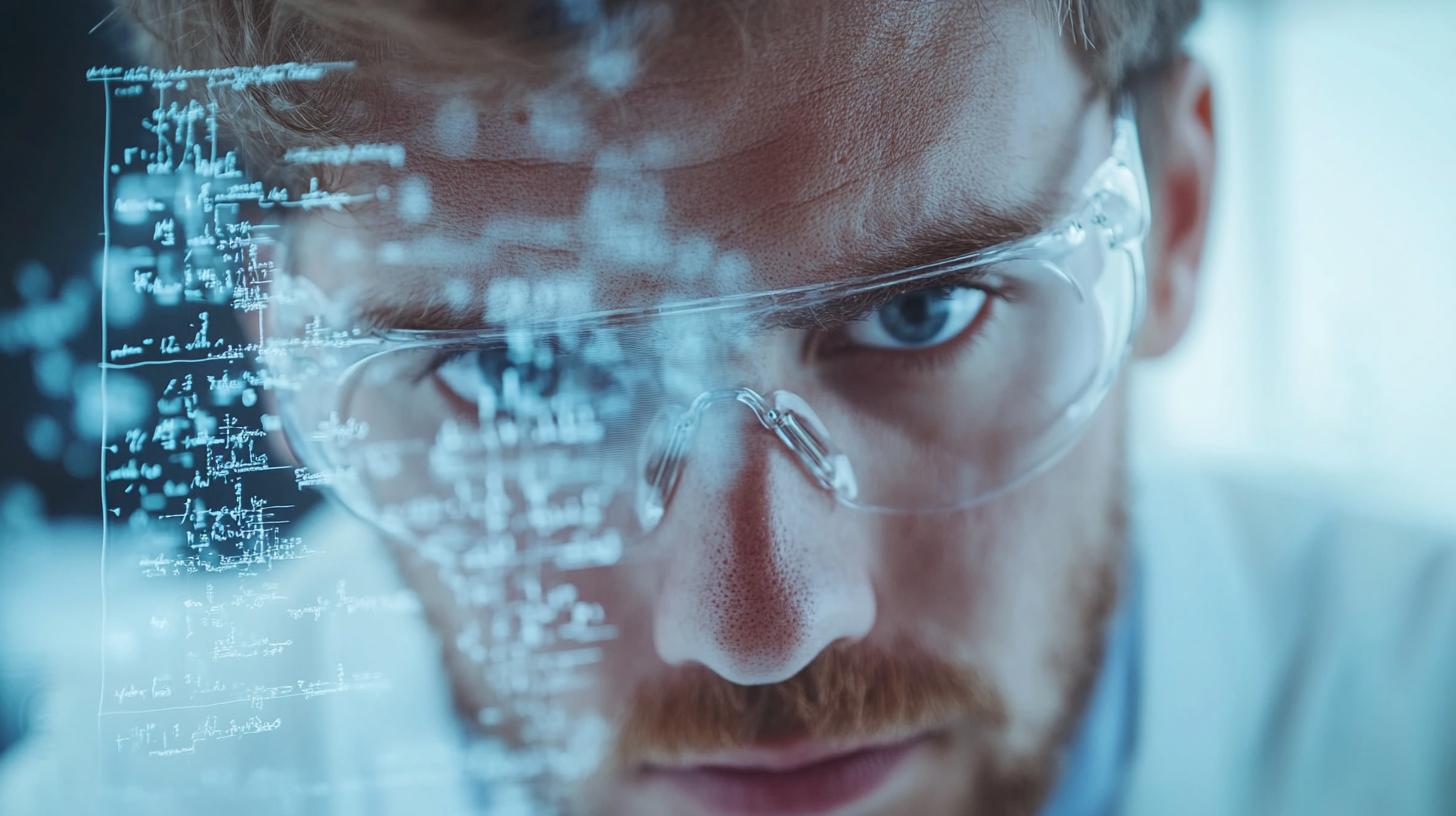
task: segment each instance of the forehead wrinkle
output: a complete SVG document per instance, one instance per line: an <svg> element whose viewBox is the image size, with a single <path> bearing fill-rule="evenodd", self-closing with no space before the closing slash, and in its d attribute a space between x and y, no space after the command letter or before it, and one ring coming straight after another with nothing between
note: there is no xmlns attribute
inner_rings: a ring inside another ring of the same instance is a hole
<svg viewBox="0 0 1456 816"><path fill-rule="evenodd" d="M731 239L769 220L782 220L786 215L817 205L822 205L838 196L846 195L855 189L875 183L878 176L912 159L918 158L929 145L924 145L917 151L908 151L884 161L874 167L860 171L826 189L783 204L770 205L751 218L720 234L718 239L725 244L731 244Z"/></svg>
<svg viewBox="0 0 1456 816"><path fill-rule="evenodd" d="M617 99L629 108L634 100L682 87L718 90L771 89L808 81L828 64L840 73L849 72L850 81L884 75L884 65L922 63L929 70L944 71L948 60L961 58L985 45L984 14L979 3L907 3L900 0L871 0L859 3L798 0L788 4L765 4L739 19L742 3L718 2L716 10L690 14L675 28L671 39L644 52L644 70L635 84ZM923 54L930 49L941 53Z"/></svg>
<svg viewBox="0 0 1456 816"><path fill-rule="evenodd" d="M725 239L770 226L770 219L796 216L850 196L873 184L885 184L896 213L869 201L832 212L808 226L833 234L867 221L894 237L916 227L936 197L924 195L917 178L886 178L938 145L951 141L1012 150L995 123L1010 115L1011 95L986 91L996 77L1014 73L1020 41L1008 31L997 31L984 10L977 3L973 14L929 14L911 21L915 29L933 31L934 23L951 18L947 27L901 51L868 47L845 34L836 34L873 59L863 63L839 56L835 62L857 69L850 74L801 50L789 70L773 70L784 63L783 56L737 75L737 83L755 95L730 98L731 108L718 122L724 132L746 139L730 153L720 153L728 138L690 163L644 170L682 170L687 176L666 178L673 221L690 226L715 216ZM443 184L431 185L438 204L431 227L455 235L471 235L494 213L518 213L547 217L573 217L590 182L591 165L536 156L478 158L439 170ZM889 42L907 25L849 23L832 24L835 32L865 32ZM647 77L670 87L676 81L690 87L715 80L705 75L669 76L650 71ZM772 251L757 268L774 276L788 270L783 251ZM800 228L798 236L787 235L788 256L817 234ZM954 53L950 61L905 58L926 49ZM597 113L634 108L618 99ZM969 177L959 193L983 187ZM784 85L801 85L791 96L781 93ZM699 105L694 114L713 113L712 105ZM948 102L941 97L950 88L957 93ZM837 45L829 35L820 50ZM677 201L677 192L688 192L688 201ZM799 121L785 125L785 111ZM530 199L525 210L515 202ZM973 106L973 116L959 116Z"/></svg>
<svg viewBox="0 0 1456 816"><path fill-rule="evenodd" d="M660 167L653 167L649 170L669 172L687 172L711 169L736 160L751 160L763 154L771 155L777 148L781 148L790 137L786 132L776 132L728 152L684 162L670 164Z"/></svg>
<svg viewBox="0 0 1456 816"><path fill-rule="evenodd" d="M756 165L773 158L775 154L787 152L804 139L797 138L792 128L778 127L766 134L749 132L742 137L742 142L722 151L714 151L713 155L699 156L644 169L670 172L681 172L712 169L741 160ZM779 115L787 111L804 110L814 99L826 96L835 90L862 81L863 77L851 76L819 84L777 104L757 120Z"/></svg>
<svg viewBox="0 0 1456 816"><path fill-rule="evenodd" d="M956 133L944 125L950 113L938 114L928 122L904 123L896 109L885 110L882 98L873 96L848 103L849 112L833 117L849 123L839 134L812 121L808 131L787 131L761 144L759 150L737 154L743 159L759 153L753 167L738 168L742 173L780 180L765 191L757 211L715 235L725 245L755 229L817 207L831 212L831 204L878 185L897 187L913 182L914 168L933 148L953 142ZM834 87L852 83L852 79L832 82L809 90L785 106L800 111L811 104L803 101L830 93ZM867 202L852 202L842 215L852 220L863 220ZM861 127L875 129L875 137L865 140L844 137ZM976 141L963 130L958 131L969 141ZM786 148L777 156L772 155L775 148ZM700 166L710 166L721 162L711 161ZM822 138L827 129L832 137ZM909 173L899 173L909 165Z"/></svg>

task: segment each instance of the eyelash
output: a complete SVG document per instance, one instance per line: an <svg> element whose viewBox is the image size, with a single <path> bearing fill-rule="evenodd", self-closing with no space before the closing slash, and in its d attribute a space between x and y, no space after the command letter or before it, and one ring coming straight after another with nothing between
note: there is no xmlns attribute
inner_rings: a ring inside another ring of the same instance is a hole
<svg viewBox="0 0 1456 816"><path fill-rule="evenodd" d="M846 359L862 359L867 356L877 357L887 363L912 372L926 372L942 368L956 356L971 350L997 321L1003 307L1017 302L1022 295L1013 280L992 285L979 278L975 283L950 281L939 284L948 290L960 288L982 290L988 297L983 314L977 316L961 335L933 348L921 350L894 350L857 347L830 350L830 357L843 355ZM435 375L441 368L454 362L485 351L505 352L503 348L456 347L436 350L414 380L418 382ZM863 310L832 328L816 330L810 333L805 343L803 356L806 361L825 358L823 342L849 322L866 319L887 304L880 304Z"/></svg>
<svg viewBox="0 0 1456 816"><path fill-rule="evenodd" d="M996 322L1004 305L1016 303L1021 295L1011 282L995 287L982 282L974 284L952 282L942 284L946 290L973 289L986 293L987 300L983 313L977 316L960 335L949 341L928 349L902 350L870 348L845 344L838 348L830 346L827 357L842 356L847 360L863 360L867 357L912 372L930 372L944 367L955 357L972 350ZM824 338L832 336L843 327L837 326L833 329L811 334L805 345L805 359L810 360L827 356L823 346ZM883 304L865 310L852 320L866 320L885 305Z"/></svg>
<svg viewBox="0 0 1456 816"><path fill-rule="evenodd" d="M471 417L475 414L475 405L465 401L439 376L439 372L445 367L458 361L469 361L473 356L486 352L505 353L505 348L457 346L433 349L412 379L415 386L428 380L430 386L443 399L447 401L462 418Z"/></svg>
<svg viewBox="0 0 1456 816"><path fill-rule="evenodd" d="M424 364L413 378L413 382L417 384L428 378L433 376L443 367L459 360L463 360L470 356L491 349L468 347L449 347L432 350Z"/></svg>

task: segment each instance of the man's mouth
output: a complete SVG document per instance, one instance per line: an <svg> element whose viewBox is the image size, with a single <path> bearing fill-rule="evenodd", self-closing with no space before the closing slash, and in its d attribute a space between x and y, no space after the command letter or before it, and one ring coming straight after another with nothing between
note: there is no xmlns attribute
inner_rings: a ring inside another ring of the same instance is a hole
<svg viewBox="0 0 1456 816"><path fill-rule="evenodd" d="M884 786L909 757L929 746L932 736L924 734L907 739L878 743L864 742L856 746L833 746L798 744L785 747L745 750L691 760L683 764L646 766L642 779L650 784L659 784L696 803L704 812L737 816L767 816L771 814L824 814L865 799Z"/></svg>

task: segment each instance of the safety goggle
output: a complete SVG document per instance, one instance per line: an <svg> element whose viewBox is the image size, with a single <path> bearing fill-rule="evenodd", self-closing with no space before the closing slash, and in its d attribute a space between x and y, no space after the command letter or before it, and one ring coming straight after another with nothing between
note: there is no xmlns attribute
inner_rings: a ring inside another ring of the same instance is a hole
<svg viewBox="0 0 1456 816"><path fill-rule="evenodd" d="M1070 214L1037 235L938 262L850 280L459 331L378 330L291 341L275 355L282 413L292 446L351 509L397 535L463 543L528 531L550 537L587 529L646 535L661 522L694 466L729 474L750 454L749 434L766 433L797 463L811 483L843 505L874 511L929 511L968 507L1014 487L1046 468L1073 444L1114 383L1142 317L1146 288L1141 245L1148 226L1148 198L1131 106L1124 104L1116 120L1111 156L1095 170Z"/></svg>

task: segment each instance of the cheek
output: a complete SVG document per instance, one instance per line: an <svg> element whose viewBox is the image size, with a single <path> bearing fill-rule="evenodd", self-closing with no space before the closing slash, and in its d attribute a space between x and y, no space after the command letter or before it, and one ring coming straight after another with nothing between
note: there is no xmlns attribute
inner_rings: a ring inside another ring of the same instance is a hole
<svg viewBox="0 0 1456 816"><path fill-rule="evenodd" d="M581 727L598 717L610 722L622 714L621 704L629 698L628 692L661 665L653 653L648 583L658 571L652 563L596 569L481 572L429 562L405 546L396 552L403 577L423 602L431 627L438 633L457 702L467 717L501 708L509 715L492 732L508 742L522 741L518 722L509 714L531 713L519 704L539 701L543 692L551 705L570 713L569 722ZM502 679L528 679L527 687L501 687ZM570 597L570 603L552 602L563 593ZM545 636L542 640L531 635L532 629Z"/></svg>
<svg viewBox="0 0 1456 816"><path fill-rule="evenodd" d="M930 623L960 633L960 641L982 628L1003 625L998 610L1019 597L1056 595L1078 569L1107 560L1116 544L1110 540L1114 509L1120 500L1121 448L1118 429L1120 410L1111 399L1079 443L1051 470L1003 497L962 513L888 516L879 521L880 591L887 601L886 608L904 609L906 622Z"/></svg>
<svg viewBox="0 0 1456 816"><path fill-rule="evenodd" d="M881 532L883 626L952 658L985 671L1005 696L1012 726L1007 736L1014 749L1034 750L1064 715L1099 633L1096 617L1109 573L1120 561L1123 544L1121 519L1121 400L1111 399L1077 446L1052 469L1021 488L993 502L954 516L912 517L897 527L887 525Z"/></svg>
<svg viewBox="0 0 1456 816"><path fill-rule="evenodd" d="M1042 734L1064 707L1073 673L1065 667L1084 651L1089 629L1085 619L1094 581L1118 556L1121 541L1113 510L1120 501L1120 399L1112 398L1080 442L1056 467L1011 494L972 510L956 514L864 515L864 524L874 527L870 538L878 615L870 638L887 644L901 637L955 662L978 666L1006 696L1014 728ZM652 642L653 602L662 593L663 564L648 557L635 564L542 575L544 585L572 584L580 601L600 605L616 636L603 645L600 662L580 669L587 682L561 704L613 720L623 714L621 707L640 683L660 675L664 667ZM499 699L492 690L477 685L473 702L486 705ZM475 623L489 632L490 616L475 610Z"/></svg>
<svg viewBox="0 0 1456 816"><path fill-rule="evenodd" d="M659 559L646 559L639 563L576 572L569 577L583 598L589 598L605 610L607 624L615 628L615 637L602 644L600 661L585 670L593 677L579 704L614 721L625 713L623 706L631 698L633 690L662 672L663 664L657 654L653 639L654 611L653 603L664 568Z"/></svg>

